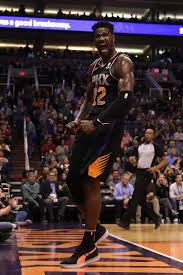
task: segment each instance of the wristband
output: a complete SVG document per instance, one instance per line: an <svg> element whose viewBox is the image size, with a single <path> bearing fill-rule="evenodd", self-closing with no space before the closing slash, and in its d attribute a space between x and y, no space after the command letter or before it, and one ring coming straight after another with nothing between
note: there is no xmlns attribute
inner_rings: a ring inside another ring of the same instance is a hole
<svg viewBox="0 0 183 275"><path fill-rule="evenodd" d="M111 124L106 122L104 123L98 118L97 118L93 120L93 124L97 127L100 125L108 125Z"/></svg>

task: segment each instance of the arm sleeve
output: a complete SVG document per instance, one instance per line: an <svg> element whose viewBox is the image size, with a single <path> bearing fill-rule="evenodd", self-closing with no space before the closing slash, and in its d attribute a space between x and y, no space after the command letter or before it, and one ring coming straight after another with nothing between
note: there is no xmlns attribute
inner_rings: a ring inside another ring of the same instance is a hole
<svg viewBox="0 0 183 275"><path fill-rule="evenodd" d="M100 114L98 118L101 122L105 123L106 122L110 122L111 119L118 118L124 118L128 113L131 106L132 98L132 92L126 91L122 91L124 92L120 92L119 94L111 105L104 111Z"/></svg>

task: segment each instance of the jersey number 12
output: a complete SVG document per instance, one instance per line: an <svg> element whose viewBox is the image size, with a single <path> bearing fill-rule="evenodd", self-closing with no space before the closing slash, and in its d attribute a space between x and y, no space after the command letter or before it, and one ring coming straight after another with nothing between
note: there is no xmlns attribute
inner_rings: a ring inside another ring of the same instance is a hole
<svg viewBox="0 0 183 275"><path fill-rule="evenodd" d="M97 105L100 106L105 104L105 100L102 99L106 96L106 88L104 87L97 87L99 88L94 88L94 101L93 106Z"/></svg>

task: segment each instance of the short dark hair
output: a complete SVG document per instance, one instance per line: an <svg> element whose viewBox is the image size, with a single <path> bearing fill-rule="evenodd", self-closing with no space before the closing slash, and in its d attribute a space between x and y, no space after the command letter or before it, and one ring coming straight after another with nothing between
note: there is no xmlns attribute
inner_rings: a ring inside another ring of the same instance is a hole
<svg viewBox="0 0 183 275"><path fill-rule="evenodd" d="M111 22L105 21L100 21L96 23L92 26L93 33L94 32L99 28L108 28L112 34L114 32L114 28L113 24L109 23Z"/></svg>
<svg viewBox="0 0 183 275"><path fill-rule="evenodd" d="M35 173L35 169L31 168L28 170L28 174L33 173Z"/></svg>

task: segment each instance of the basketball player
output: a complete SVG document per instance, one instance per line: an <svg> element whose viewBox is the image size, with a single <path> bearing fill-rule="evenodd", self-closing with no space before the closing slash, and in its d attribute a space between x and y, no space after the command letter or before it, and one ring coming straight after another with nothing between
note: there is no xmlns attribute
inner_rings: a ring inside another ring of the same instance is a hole
<svg viewBox="0 0 183 275"><path fill-rule="evenodd" d="M98 22L93 27L95 44L101 58L94 61L89 68L89 77L86 98L75 120L66 125L71 129L78 129L76 137L72 149L72 154L70 162L70 170L67 178L67 182L74 199L83 215L85 219L86 229L81 243L72 256L60 263L61 267L70 268L75 268L82 267L100 259L96 245L108 236L108 232L104 227L97 223L100 211L101 204L100 189L100 181L105 181L109 173L116 156L119 150L121 140L123 133L123 121L131 106L134 84L133 63L127 56L117 52L115 48L115 37L113 33L113 25L108 22Z"/></svg>

